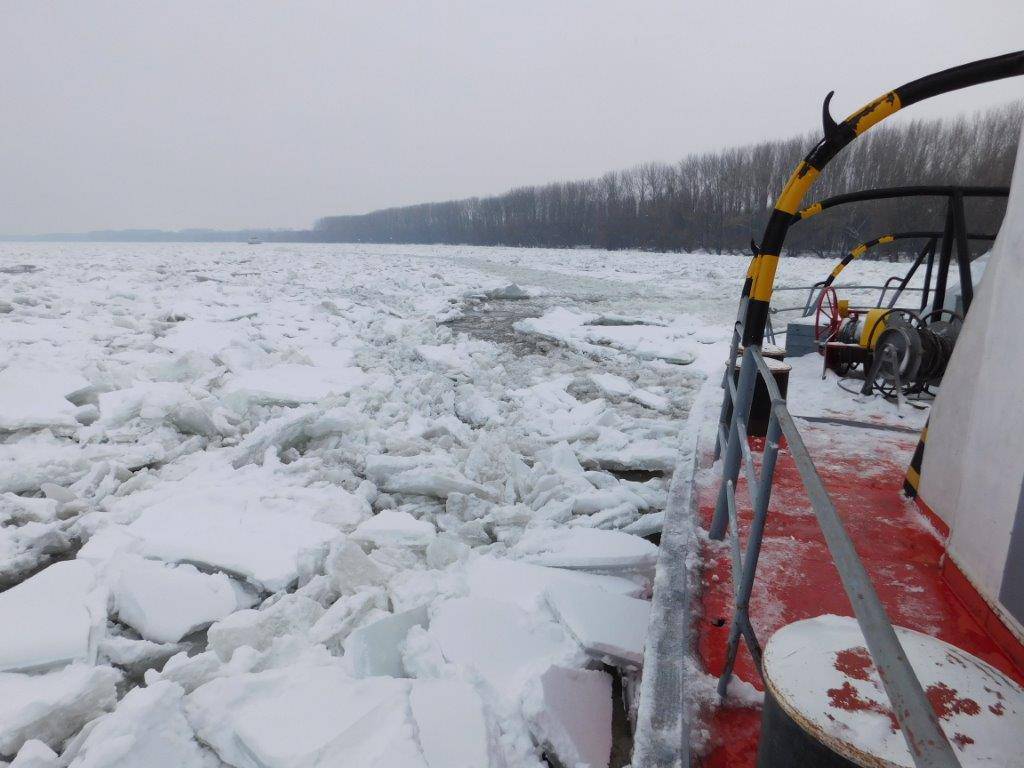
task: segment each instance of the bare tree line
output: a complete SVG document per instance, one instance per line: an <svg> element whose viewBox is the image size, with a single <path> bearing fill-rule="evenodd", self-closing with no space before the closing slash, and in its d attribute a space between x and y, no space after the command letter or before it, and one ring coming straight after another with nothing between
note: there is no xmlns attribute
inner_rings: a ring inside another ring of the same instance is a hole
<svg viewBox="0 0 1024 768"><path fill-rule="evenodd" d="M664 251L742 252L760 232L773 203L793 168L818 138L814 134L687 156L675 164L650 163L591 179L517 188L500 195L385 209L361 215L333 216L319 220L308 239L326 242L427 243L561 247L627 248ZM944 120L914 120L878 128L854 144L828 167L813 189L814 199L865 188L913 184L1009 185L1024 112L1024 101L967 116ZM826 213L794 228L787 243L792 249L823 254L841 252L859 242L889 231L943 228L943 202L928 197L851 205ZM1004 201L968 200L969 229L980 232L995 232L1003 215Z"/></svg>

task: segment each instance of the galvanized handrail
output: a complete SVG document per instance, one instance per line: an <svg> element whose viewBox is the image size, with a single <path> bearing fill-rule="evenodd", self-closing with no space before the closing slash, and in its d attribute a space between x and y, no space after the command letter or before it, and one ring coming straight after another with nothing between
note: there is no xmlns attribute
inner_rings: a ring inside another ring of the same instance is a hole
<svg viewBox="0 0 1024 768"><path fill-rule="evenodd" d="M745 640L758 670L762 675L761 648L749 619L749 604L766 523L780 439L784 436L852 608L917 768L952 768L961 766L902 648L886 612L817 471L813 461L758 346L748 346L744 352L737 382L733 380L742 322L737 322L723 386L725 393L715 455L723 453L722 478L709 537L721 540L729 532L731 543L734 597L734 612L727 643L726 663L718 685L719 694L724 696L733 671L741 635ZM749 446L746 423L758 378L763 382L772 403L760 474L756 470ZM745 470L753 514L746 551L741 547L736 504L736 484L742 464Z"/></svg>

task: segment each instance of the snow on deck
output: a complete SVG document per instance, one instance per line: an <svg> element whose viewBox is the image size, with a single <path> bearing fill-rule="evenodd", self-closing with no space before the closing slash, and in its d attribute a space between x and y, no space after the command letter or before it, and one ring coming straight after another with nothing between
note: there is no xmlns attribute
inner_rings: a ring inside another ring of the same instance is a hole
<svg viewBox="0 0 1024 768"><path fill-rule="evenodd" d="M867 398L840 389L833 373L821 380L821 357L814 354L786 361L791 364L787 403L824 483L893 623L947 641L988 663L1019 684L1024 676L951 592L941 576L943 542L934 527L902 493L903 478L927 415L927 407L904 406L901 412L879 397ZM688 578L696 581L691 667L686 682L692 720L690 737L701 766L755 766L761 721L760 701L763 685L742 642L729 698L721 703L712 688L723 666L734 601L728 542L707 539L720 475L719 465L710 466L718 408L704 416L700 464L696 481L698 534L693 542L695 567ZM776 631L790 623L827 614L853 615L792 458L784 445L780 452L762 551L750 604L751 622L763 646ZM736 498L744 546L752 517L742 472ZM901 744L902 735L887 726L871 746ZM751 440L756 457L763 441Z"/></svg>
<svg viewBox="0 0 1024 768"><path fill-rule="evenodd" d="M0 297L0 591L0 760L67 765L267 766L540 766L544 754L565 765L622 765L628 758L612 720L633 715L658 548L636 534L659 531L692 403L708 372L719 375L745 257L400 246L13 244L0 246L0 262L39 267L7 276ZM789 259L779 277L800 283L828 262ZM611 698L620 687L627 693L625 707Z"/></svg>

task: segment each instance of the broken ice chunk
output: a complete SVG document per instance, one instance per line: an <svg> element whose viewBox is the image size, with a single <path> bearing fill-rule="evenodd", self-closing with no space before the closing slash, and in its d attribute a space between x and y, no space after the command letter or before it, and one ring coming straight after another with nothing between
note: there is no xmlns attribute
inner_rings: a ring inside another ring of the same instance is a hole
<svg viewBox="0 0 1024 768"><path fill-rule="evenodd" d="M625 487L618 485L612 488L591 490L575 495L573 501L573 514L592 514L603 510L622 505L629 505L634 511L647 508L647 504L642 498Z"/></svg>
<svg viewBox="0 0 1024 768"><path fill-rule="evenodd" d="M270 501L252 489L236 488L226 485L191 490L184 488L147 508L129 527L129 532L141 540L140 554L172 562L189 562L239 575L270 591L278 591L295 582L298 576L299 559L303 551L322 547L338 535L337 530L328 525L270 508Z"/></svg>
<svg viewBox="0 0 1024 768"><path fill-rule="evenodd" d="M436 529L429 522L417 520L405 511L384 510L360 524L351 535L354 540L379 547L390 546L425 547L436 537Z"/></svg>
<svg viewBox="0 0 1024 768"><path fill-rule="evenodd" d="M603 394L610 397L628 397L635 388L633 384L625 378L609 373L592 373L589 377Z"/></svg>
<svg viewBox="0 0 1024 768"><path fill-rule="evenodd" d="M677 328L642 324L616 325L593 325L586 328L584 336L588 341L600 344L605 344L643 360L659 360L682 365L687 365L693 362L696 358L693 346L688 339L688 329L684 330Z"/></svg>
<svg viewBox="0 0 1024 768"><path fill-rule="evenodd" d="M183 689L170 681L159 681L150 686L134 688L121 701L113 712L104 716L95 723L71 760L69 768L133 768L140 765L149 768L209 768L209 757L195 740L193 731L183 713Z"/></svg>
<svg viewBox="0 0 1024 768"><path fill-rule="evenodd" d="M670 405L670 401L666 398L662 396L644 389L636 388L630 395L630 399L648 408L659 411L665 411L669 409Z"/></svg>
<svg viewBox="0 0 1024 768"><path fill-rule="evenodd" d="M512 603L528 611L534 611L549 586L565 583L589 585L612 594L637 596L643 593L643 587L625 578L565 570L487 556L480 556L471 561L466 568L466 580L469 586L471 596L491 599Z"/></svg>
<svg viewBox="0 0 1024 768"><path fill-rule="evenodd" d="M190 657L184 652L179 653L171 657L159 672L154 669L148 670L145 675L146 684L150 685L161 679L165 679L180 685L187 694L199 686L218 676L225 666L217 654L213 650L200 653Z"/></svg>
<svg viewBox="0 0 1024 768"><path fill-rule="evenodd" d="M416 347L416 353L419 358L444 372L457 374L470 375L474 367L474 363L466 351L458 346L450 345L420 345Z"/></svg>
<svg viewBox="0 0 1024 768"><path fill-rule="evenodd" d="M264 368L244 370L232 375L223 390L227 401L243 409L252 404L296 406L305 403L313 403L333 395L342 395L363 383L367 376L357 367L323 367L287 363Z"/></svg>
<svg viewBox="0 0 1024 768"><path fill-rule="evenodd" d="M347 597L343 597L330 606L309 630L309 638L315 643L322 643L332 654L341 655L344 651L344 641L356 628L380 618L386 618L387 597L381 588L369 588Z"/></svg>
<svg viewBox="0 0 1024 768"><path fill-rule="evenodd" d="M658 548L643 538L618 531L583 528L529 528L514 547L513 552L527 561L541 565L616 573L622 572L652 573L658 558Z"/></svg>
<svg viewBox="0 0 1024 768"><path fill-rule="evenodd" d="M298 595L287 594L270 606L260 610L249 609L236 612L212 625L208 632L209 646L222 660L229 660L236 648L248 646L258 651L266 650L276 637L291 634L305 634L324 613L323 607L314 601Z"/></svg>
<svg viewBox="0 0 1024 768"><path fill-rule="evenodd" d="M131 420L137 418L156 423L167 421L184 433L216 436L218 432L210 417L190 393L185 385L173 382L145 382L128 388L103 393L99 395L100 418L90 431L100 433L122 427Z"/></svg>
<svg viewBox="0 0 1024 768"><path fill-rule="evenodd" d="M40 740L52 749L59 750L66 739L74 734L86 723L114 706L116 702L116 686L122 675L111 667L95 667L75 664L49 673L32 675L13 673L0 673L0 755L11 756L18 752L24 742L30 739Z"/></svg>
<svg viewBox="0 0 1024 768"><path fill-rule="evenodd" d="M177 644L164 644L143 640L137 640L122 636L109 636L102 639L99 644L98 658L100 662L119 667L131 676L140 676L148 670L161 665L181 650L182 646Z"/></svg>
<svg viewBox="0 0 1024 768"><path fill-rule="evenodd" d="M402 660L400 646L411 628L415 626L426 627L428 621L427 606L424 605L414 609L391 615L355 629L344 642L345 659L355 677L386 676L399 678L407 676Z"/></svg>
<svg viewBox="0 0 1024 768"><path fill-rule="evenodd" d="M114 591L115 604L119 618L137 631L145 639L162 643L176 643L185 636L239 609L235 590L227 576L221 573L211 575L202 573L191 565L169 566L153 561L134 559L122 571Z"/></svg>
<svg viewBox="0 0 1024 768"><path fill-rule="evenodd" d="M515 605L484 599L471 597L446 600L435 607L428 632L438 645L447 661L474 669L492 686L511 700L515 699L531 672L558 663L569 663L579 660L579 649L575 642L568 638L559 625L530 615Z"/></svg>
<svg viewBox="0 0 1024 768"><path fill-rule="evenodd" d="M424 757L429 768L486 768L492 764L488 733L481 699L470 684L455 680L418 680L413 685L410 695L410 705Z"/></svg>
<svg viewBox="0 0 1024 768"><path fill-rule="evenodd" d="M509 285L484 291L483 295L488 299L515 300L529 299L532 295L516 284L512 283Z"/></svg>
<svg viewBox="0 0 1024 768"><path fill-rule="evenodd" d="M66 397L89 386L89 382L77 372L36 366L24 366L19 363L12 363L0 373L0 432L53 427L73 429L79 427L76 417L76 406Z"/></svg>
<svg viewBox="0 0 1024 768"><path fill-rule="evenodd" d="M445 456L428 454L415 456L395 456L387 454L379 454L366 457L366 476L388 492L412 494L445 498L454 493L462 493L494 500L494 494L487 488L468 479L452 466L450 460Z"/></svg>
<svg viewBox="0 0 1024 768"><path fill-rule="evenodd" d="M611 677L605 672L552 666L531 683L529 691L524 698L523 709L532 730L546 752L551 753L558 765L576 768L608 768L612 743L612 692Z"/></svg>
<svg viewBox="0 0 1024 768"><path fill-rule="evenodd" d="M624 532L643 537L647 537L661 534L663 528L665 515L665 511L653 512L643 515L621 530Z"/></svg>
<svg viewBox="0 0 1024 768"><path fill-rule="evenodd" d="M0 522L10 520L16 523L35 522L53 522L58 517L58 503L57 499L45 498L23 497L9 492L0 494Z"/></svg>
<svg viewBox="0 0 1024 768"><path fill-rule="evenodd" d="M128 532L126 526L115 524L109 524L96 530L90 537L77 554L76 560L85 561L97 567L111 560L119 554L136 551L139 545L138 539Z"/></svg>
<svg viewBox="0 0 1024 768"><path fill-rule="evenodd" d="M187 699L187 714L200 739L211 746L225 763L246 768L291 768L323 766L358 766L362 768L427 768L410 722L408 700L410 681L381 677L352 680L340 666L298 667L216 679L197 689Z"/></svg>
<svg viewBox="0 0 1024 768"><path fill-rule="evenodd" d="M97 587L93 569L88 563L76 560L56 563L18 585L0 594L0 671L38 671L63 665L76 660L95 662L99 629L106 618L106 593Z"/></svg>
<svg viewBox="0 0 1024 768"><path fill-rule="evenodd" d="M49 523L29 522L19 526L0 526L0 588L19 581L28 573L36 570L54 556L69 551L72 547L71 541L64 532L62 523L58 521Z"/></svg>
<svg viewBox="0 0 1024 768"><path fill-rule="evenodd" d="M58 755L43 742L33 739L24 743L12 763L10 764L11 768L62 768L63 764Z"/></svg>
<svg viewBox="0 0 1024 768"><path fill-rule="evenodd" d="M494 499L495 495L485 487L469 480L454 470L411 469L388 477L383 482L384 490L393 493L402 493L446 498L450 494L456 492L475 495L487 499Z"/></svg>
<svg viewBox="0 0 1024 768"><path fill-rule="evenodd" d="M455 403L455 412L460 419L476 427L498 424L502 421L499 405L496 401L484 395L478 388L468 384L463 384L457 388Z"/></svg>
<svg viewBox="0 0 1024 768"><path fill-rule="evenodd" d="M650 612L650 602L621 595L617 595L586 585L564 582L551 584L546 591L548 603L561 623L589 654L616 666L641 666Z"/></svg>
<svg viewBox="0 0 1024 768"><path fill-rule="evenodd" d="M678 462L678 449L665 441L648 438L635 439L624 433L610 428L601 428L598 440L582 449L580 458L584 465L617 471L637 470L663 472L671 472Z"/></svg>
<svg viewBox="0 0 1024 768"><path fill-rule="evenodd" d="M197 352L207 355L212 355L227 347L240 342L244 346L252 330L251 324L243 322L221 322L205 320L187 320L175 324L162 338L155 342L157 346L179 353Z"/></svg>
<svg viewBox="0 0 1024 768"><path fill-rule="evenodd" d="M43 484L70 486L85 476L103 460L114 459L125 468L132 469L164 460L168 454L158 442L136 442L125 444L84 445L56 437L48 431L32 433L23 438L0 444L0 492L7 491L22 493L38 490Z"/></svg>
<svg viewBox="0 0 1024 768"><path fill-rule="evenodd" d="M325 572L331 579L338 592L343 595L353 594L362 587L383 585L387 580L387 574L377 563L369 558L358 544L348 538L333 544L325 561Z"/></svg>

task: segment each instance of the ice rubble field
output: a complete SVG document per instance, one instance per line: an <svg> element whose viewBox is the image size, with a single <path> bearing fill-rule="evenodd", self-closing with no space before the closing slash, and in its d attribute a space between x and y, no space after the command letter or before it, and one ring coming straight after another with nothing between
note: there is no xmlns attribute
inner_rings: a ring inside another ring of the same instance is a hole
<svg viewBox="0 0 1024 768"><path fill-rule="evenodd" d="M126 766L444 768L608 765L612 748L612 668L622 679L628 709L634 707L657 547L639 535L656 530L690 403L709 372L718 370L746 258L724 256L431 247L3 244L0 255L0 615L0 759L20 768ZM496 342L452 331L445 323L470 314L482 318L501 305L508 320ZM831 263L790 257L781 266L779 283L805 284L825 276ZM889 275L891 264L862 264L858 277ZM528 345L504 345L502 332Z"/></svg>

